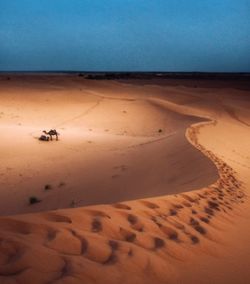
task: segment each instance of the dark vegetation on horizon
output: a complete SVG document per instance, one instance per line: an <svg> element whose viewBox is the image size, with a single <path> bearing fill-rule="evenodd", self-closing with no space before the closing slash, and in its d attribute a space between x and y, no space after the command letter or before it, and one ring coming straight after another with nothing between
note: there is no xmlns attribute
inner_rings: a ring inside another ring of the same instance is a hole
<svg viewBox="0 0 250 284"><path fill-rule="evenodd" d="M149 71L92 71L72 71L64 70L66 71L54 70L51 71L47 70L41 71L0 71L0 75L5 75L10 74L14 75L31 74L72 74L72 75L76 74L80 76L108 76L106 77L112 76L131 77L139 77L137 78L144 77L142 78L149 77L178 78L182 78L182 77L186 78L190 77L201 78L207 78L205 77L212 78L214 77L219 78L250 78L250 72L195 72L197 71L191 72L181 72L175 71L177 72Z"/></svg>
<svg viewBox="0 0 250 284"><path fill-rule="evenodd" d="M53 71L0 71L0 76L17 75L76 75L82 77L86 79L99 80L116 80L123 79L121 80L132 79L141 79L145 80L158 79L187 79L216 80L246 80L250 81L250 73L242 72L180 72L99 72L77 71L58 71Z"/></svg>
<svg viewBox="0 0 250 284"><path fill-rule="evenodd" d="M210 80L212 79L235 80L250 80L250 73L227 73L193 72L104 72L88 73L80 72L77 76L83 77L87 79L99 80L130 79L140 79L147 80L159 78L162 79L206 79Z"/></svg>

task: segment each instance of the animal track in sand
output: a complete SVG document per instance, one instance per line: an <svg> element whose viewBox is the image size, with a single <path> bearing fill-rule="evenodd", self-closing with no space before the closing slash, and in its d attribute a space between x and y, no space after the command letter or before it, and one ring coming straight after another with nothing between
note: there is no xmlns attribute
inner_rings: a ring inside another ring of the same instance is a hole
<svg viewBox="0 0 250 284"><path fill-rule="evenodd" d="M177 210L171 208L169 211L169 215L172 216L174 216L178 214Z"/></svg>
<svg viewBox="0 0 250 284"><path fill-rule="evenodd" d="M110 256L109 254L108 258L102 263L106 265L115 264L118 260L118 258L116 254L114 253L118 250L119 244L117 241L113 240L109 240L108 243L110 247L111 251Z"/></svg>
<svg viewBox="0 0 250 284"><path fill-rule="evenodd" d="M200 241L198 237L194 235L190 235L190 240L191 240L193 244L198 244Z"/></svg>
<svg viewBox="0 0 250 284"><path fill-rule="evenodd" d="M92 227L91 231L93 232L97 232L95 233L102 231L102 224L100 220L98 219L94 219L92 222Z"/></svg>
<svg viewBox="0 0 250 284"><path fill-rule="evenodd" d="M59 280L61 281L62 279L67 277L70 276L71 268L70 263L66 258L62 258L63 260L63 265L60 271L60 276L56 279L53 280L55 281L59 281Z"/></svg>
<svg viewBox="0 0 250 284"><path fill-rule="evenodd" d="M54 213L47 213L49 214L44 214L44 216L48 221L55 222L68 223L72 223L72 221L69 217L61 215Z"/></svg>
<svg viewBox="0 0 250 284"><path fill-rule="evenodd" d="M7 276L12 277L18 276L19 275L26 271L26 270L30 268L29 267L19 268L21 269L15 268L15 266L11 265L9 267L4 269L5 270L0 270L0 276L7 277Z"/></svg>
<svg viewBox="0 0 250 284"><path fill-rule="evenodd" d="M131 207L123 203L115 203L117 204L113 204L112 206L119 209L129 210L133 209Z"/></svg>
<svg viewBox="0 0 250 284"><path fill-rule="evenodd" d="M188 202L192 203L196 203L197 202L197 198L194 198L186 194L181 194L179 195L188 201Z"/></svg>
<svg viewBox="0 0 250 284"><path fill-rule="evenodd" d="M30 234L30 233L32 230L33 224L30 224L26 222L13 219L6 218L2 218L0 221L0 223L1 229L10 232L25 235Z"/></svg>
<svg viewBox="0 0 250 284"><path fill-rule="evenodd" d="M198 232L203 235L207 234L206 233L206 229L205 231L204 227L202 227L198 221L192 217L190 218L190 222L189 224Z"/></svg>
<svg viewBox="0 0 250 284"><path fill-rule="evenodd" d="M152 202L144 200L140 200L141 205L142 204L148 208L152 209L156 209L160 208L159 205L156 204Z"/></svg>
<svg viewBox="0 0 250 284"><path fill-rule="evenodd" d="M44 244L46 248L56 251L62 254L69 255L81 255L82 251L82 241L74 235L73 236L72 231L68 230L58 230L55 235L51 239L47 239L47 240Z"/></svg>
<svg viewBox="0 0 250 284"><path fill-rule="evenodd" d="M158 216L154 216L150 219L159 227L160 230L168 239L176 241L180 241L178 239L178 232L172 228L166 225L165 226L166 222L167 221ZM178 229L183 229L184 226L182 224L181 228L179 225L177 228Z"/></svg>
<svg viewBox="0 0 250 284"><path fill-rule="evenodd" d="M128 242L134 242L136 238L136 234L131 231L128 230L121 227L120 228L120 233L123 239Z"/></svg>
<svg viewBox="0 0 250 284"><path fill-rule="evenodd" d="M92 209L84 209L84 213L85 213L91 216L96 217L101 217L108 218L110 219L111 217L106 213L104 211Z"/></svg>
<svg viewBox="0 0 250 284"><path fill-rule="evenodd" d="M86 239L75 231L76 230L69 229L69 230L73 236L79 240L81 245L80 254L83 255L87 252L88 247L88 243Z"/></svg>
<svg viewBox="0 0 250 284"><path fill-rule="evenodd" d="M142 232L144 229L144 225L139 219L136 215L130 214L125 213L127 212L120 212L121 215L125 217L130 225L131 228L139 232Z"/></svg>
<svg viewBox="0 0 250 284"><path fill-rule="evenodd" d="M158 237L155 237L154 240L154 247L155 249L159 249L165 246L165 241L162 239Z"/></svg>
<svg viewBox="0 0 250 284"><path fill-rule="evenodd" d="M13 265L13 263L19 260L25 252L26 249L24 245L23 247L23 244L15 241L3 239L0 239L0 266ZM0 270L0 274L1 276L1 272Z"/></svg>
<svg viewBox="0 0 250 284"><path fill-rule="evenodd" d="M185 225L175 220L172 220L168 222L172 225L177 229L182 231L185 230Z"/></svg>
<svg viewBox="0 0 250 284"><path fill-rule="evenodd" d="M168 239L175 241L178 241L178 235L177 231L167 226L163 226L165 225L161 226L160 225L160 230L166 235Z"/></svg>
<svg viewBox="0 0 250 284"><path fill-rule="evenodd" d="M200 220L203 222L208 224L210 222L209 218L204 217L200 217Z"/></svg>
<svg viewBox="0 0 250 284"><path fill-rule="evenodd" d="M130 214L128 214L127 217L128 222L132 225L136 225L134 224L138 223L138 217L134 215Z"/></svg>
<svg viewBox="0 0 250 284"><path fill-rule="evenodd" d="M182 204L186 207L192 207L192 206L189 202L185 201L183 201Z"/></svg>
<svg viewBox="0 0 250 284"><path fill-rule="evenodd" d="M92 245L93 236L89 238L91 239L88 239L80 234L76 231L72 230L70 230L71 234L77 239L78 239L81 244L80 254L86 258L97 263L99 263L105 265L109 265L114 264L116 263L118 258L115 252L119 249L119 245L118 241L114 240L110 240L106 241L99 237L98 242L99 246Z"/></svg>

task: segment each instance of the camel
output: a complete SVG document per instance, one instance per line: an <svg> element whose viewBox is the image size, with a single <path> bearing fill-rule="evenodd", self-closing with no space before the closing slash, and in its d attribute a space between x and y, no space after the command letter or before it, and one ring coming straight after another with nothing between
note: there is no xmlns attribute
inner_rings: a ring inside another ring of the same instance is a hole
<svg viewBox="0 0 250 284"><path fill-rule="evenodd" d="M43 135L41 135L39 139L41 141L49 141L49 136Z"/></svg>
<svg viewBox="0 0 250 284"><path fill-rule="evenodd" d="M59 133L54 129L49 130L48 133L45 129L43 132L44 133L47 135L49 135L51 141L52 140L53 140L52 136L56 136L56 140L58 140L58 137Z"/></svg>

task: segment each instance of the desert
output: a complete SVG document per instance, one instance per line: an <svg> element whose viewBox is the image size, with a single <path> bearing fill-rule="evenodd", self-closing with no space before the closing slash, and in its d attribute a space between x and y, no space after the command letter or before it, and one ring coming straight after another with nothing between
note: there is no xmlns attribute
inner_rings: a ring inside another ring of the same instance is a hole
<svg viewBox="0 0 250 284"><path fill-rule="evenodd" d="M249 206L250 174L250 101L248 80L239 81L235 80L168 79L154 78L97 80L71 74L9 74L0 76L0 125L1 129L0 150L0 283L212 283L248 283L250 279L249 263L250 259L250 211ZM60 138L49 141L39 141L40 134L49 129L57 129Z"/></svg>

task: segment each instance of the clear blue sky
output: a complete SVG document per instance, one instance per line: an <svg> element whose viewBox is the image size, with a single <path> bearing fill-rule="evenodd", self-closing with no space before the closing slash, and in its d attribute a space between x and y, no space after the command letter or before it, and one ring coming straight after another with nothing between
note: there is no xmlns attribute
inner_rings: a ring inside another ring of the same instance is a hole
<svg viewBox="0 0 250 284"><path fill-rule="evenodd" d="M129 71L250 71L250 0L0 0L0 70L48 70Z"/></svg>

